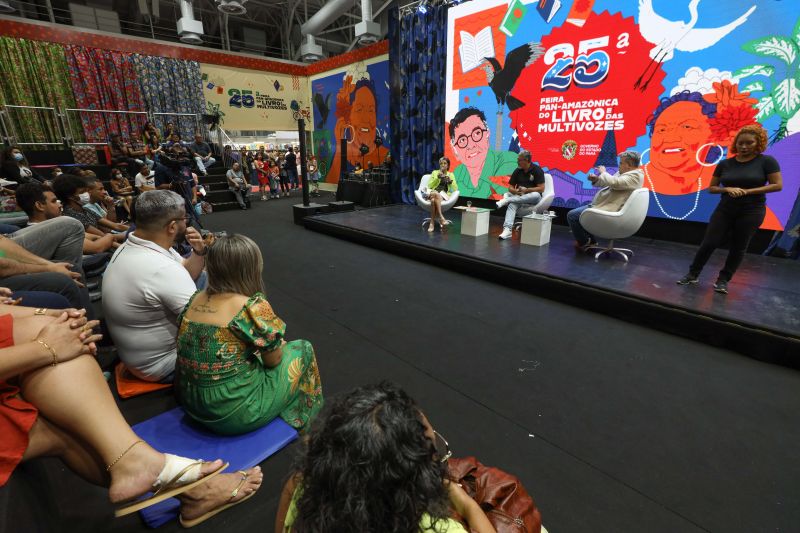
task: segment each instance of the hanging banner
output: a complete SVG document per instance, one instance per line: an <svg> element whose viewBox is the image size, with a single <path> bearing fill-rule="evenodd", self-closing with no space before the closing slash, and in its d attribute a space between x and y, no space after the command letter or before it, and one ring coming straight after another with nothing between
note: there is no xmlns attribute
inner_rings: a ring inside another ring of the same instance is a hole
<svg viewBox="0 0 800 533"><path fill-rule="evenodd" d="M205 64L201 64L201 70L203 89L207 104L206 113L220 115L220 123L224 129L229 131L254 130L297 131L297 118L304 118L308 125L311 116L307 78L259 71Z"/></svg>
<svg viewBox="0 0 800 533"><path fill-rule="evenodd" d="M575 207L589 202L596 192L586 175L601 164L614 172L619 152L628 149L642 153L646 187L652 191L648 216L706 222L720 198L707 192L716 164L728 156L735 133L743 126L760 123L772 136L766 153L777 158L782 167L783 192L768 194L768 212L762 229L782 229L798 196L800 169L791 164L800 147L800 2L777 2L773 0L541 0L525 3L521 1L477 0L452 7L448 13L448 50L445 135L447 155L457 164L454 170L462 196L497 199L507 190L508 178L516 166L516 151L529 149L535 161L555 178L556 206Z"/></svg>

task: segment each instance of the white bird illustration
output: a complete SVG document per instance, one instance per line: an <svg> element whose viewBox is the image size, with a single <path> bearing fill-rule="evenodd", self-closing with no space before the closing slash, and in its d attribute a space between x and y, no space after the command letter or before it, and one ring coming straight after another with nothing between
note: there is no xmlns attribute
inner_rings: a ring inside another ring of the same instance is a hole
<svg viewBox="0 0 800 533"><path fill-rule="evenodd" d="M689 52L694 52L708 48L724 38L739 26L743 24L756 9L755 5L737 19L723 26L712 28L695 28L698 21L698 5L701 0L690 0L687 7L690 13L690 18L689 22L669 20L658 14L653 9L652 0L639 0L639 27L641 35L649 42L655 45L650 52L651 61L647 68L634 86L638 87L651 66L660 64L673 58L674 50ZM656 68L644 84L643 91L655 73L657 69Z"/></svg>

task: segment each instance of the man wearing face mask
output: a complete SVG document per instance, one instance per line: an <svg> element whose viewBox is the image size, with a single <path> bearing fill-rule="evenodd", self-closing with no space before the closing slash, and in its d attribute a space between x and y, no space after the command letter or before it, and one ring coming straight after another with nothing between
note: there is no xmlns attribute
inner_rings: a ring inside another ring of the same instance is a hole
<svg viewBox="0 0 800 533"><path fill-rule="evenodd" d="M176 356L177 318L197 289L195 282L202 274L205 264L206 247L198 231L188 225L184 198L168 189L143 192L135 202L136 228L114 254L104 274L102 303L105 317L122 361L134 375L149 382L171 382ZM181 257L171 246L186 239L193 252L186 258Z"/></svg>
<svg viewBox="0 0 800 533"><path fill-rule="evenodd" d="M71 175L61 175L53 181L53 191L61 202L63 207L63 215L75 219L82 224L86 233L102 237L106 234L100 228L101 217L95 212L82 208L91 202L90 188L87 179ZM125 233L115 234L115 242L121 242L125 240Z"/></svg>

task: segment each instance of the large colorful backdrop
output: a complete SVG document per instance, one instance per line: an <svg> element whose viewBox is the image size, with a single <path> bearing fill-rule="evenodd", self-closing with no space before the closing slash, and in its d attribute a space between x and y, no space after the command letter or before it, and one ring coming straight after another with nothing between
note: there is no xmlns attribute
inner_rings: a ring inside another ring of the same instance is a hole
<svg viewBox="0 0 800 533"><path fill-rule="evenodd" d="M388 57L384 55L363 61L357 62L334 71L311 77L310 84L313 113L313 148L318 159L323 180L332 183L338 182L340 170L340 141L346 138L348 171L358 162L365 168L371 163L376 166L381 165L390 150L389 123L389 76Z"/></svg>
<svg viewBox="0 0 800 533"><path fill-rule="evenodd" d="M541 0L528 3L491 0L476 0L449 9L446 90L445 150L454 162L456 176L463 195L480 198L496 198L506 191L508 176L516 165L514 152L525 148L555 178L557 205L571 207L588 202L594 193L586 175L595 166L616 167L616 153L631 148L643 153L646 186L652 191L649 216L706 222L719 197L707 192L715 164L727 156L734 133L742 126L759 122L771 133L769 153L782 164L784 191L769 195L769 213L762 228L782 230L797 197L800 168L800 2L759 0Z"/></svg>

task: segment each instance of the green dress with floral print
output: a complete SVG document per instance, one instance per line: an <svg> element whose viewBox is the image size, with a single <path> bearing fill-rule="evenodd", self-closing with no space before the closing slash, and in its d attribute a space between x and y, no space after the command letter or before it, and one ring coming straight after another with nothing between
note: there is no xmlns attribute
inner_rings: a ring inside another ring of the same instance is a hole
<svg viewBox="0 0 800 533"><path fill-rule="evenodd" d="M225 434L239 434L251 431L265 425L278 416L297 429L302 429L312 420L323 405L320 377L313 349L307 340L295 340L282 345L285 329L285 323L276 315L262 293L252 296L226 327L192 321L185 318L186 311L191 304L191 300L179 317L175 387L179 401L190 417L216 433ZM260 355L280 347L283 356L277 366L271 368L264 365Z"/></svg>

